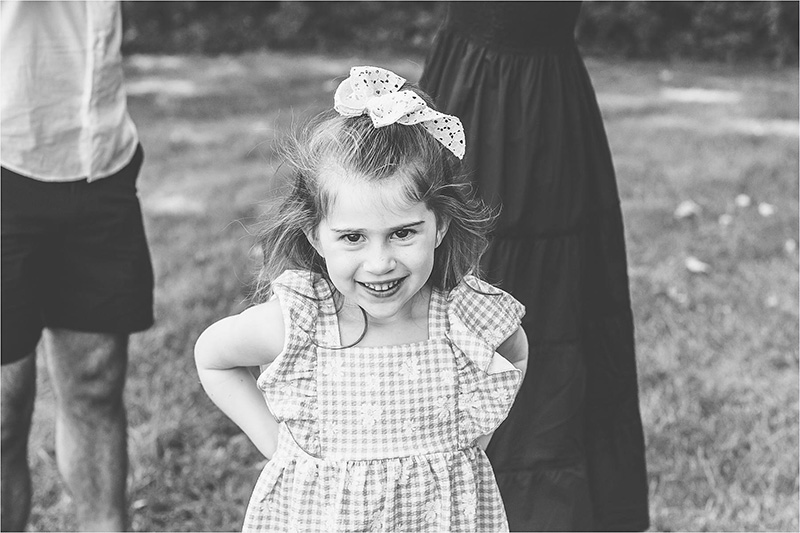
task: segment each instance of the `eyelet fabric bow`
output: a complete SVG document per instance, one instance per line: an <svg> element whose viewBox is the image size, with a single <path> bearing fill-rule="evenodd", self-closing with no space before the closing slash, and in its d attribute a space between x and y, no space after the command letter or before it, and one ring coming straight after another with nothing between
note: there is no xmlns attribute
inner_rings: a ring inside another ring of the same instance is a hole
<svg viewBox="0 0 800 533"><path fill-rule="evenodd" d="M377 129L395 123L406 125L420 124L443 145L460 159L464 157L465 145L465 137L462 123L457 117L441 113L430 108L420 96L410 90L399 90L407 80L390 71L378 67L358 66L351 68L349 77L340 83L334 95L334 108L341 116L352 117L368 114Z"/></svg>

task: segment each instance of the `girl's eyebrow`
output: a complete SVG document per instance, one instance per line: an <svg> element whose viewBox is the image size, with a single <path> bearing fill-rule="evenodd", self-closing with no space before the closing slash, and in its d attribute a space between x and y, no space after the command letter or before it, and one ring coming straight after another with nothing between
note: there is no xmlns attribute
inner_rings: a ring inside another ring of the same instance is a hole
<svg viewBox="0 0 800 533"><path fill-rule="evenodd" d="M403 229L413 228L424 224L426 222L423 220L419 220L419 221L403 224L389 229L388 232L391 233ZM330 228L330 230L336 233L344 234L355 233L363 233L366 231L364 229L356 228Z"/></svg>

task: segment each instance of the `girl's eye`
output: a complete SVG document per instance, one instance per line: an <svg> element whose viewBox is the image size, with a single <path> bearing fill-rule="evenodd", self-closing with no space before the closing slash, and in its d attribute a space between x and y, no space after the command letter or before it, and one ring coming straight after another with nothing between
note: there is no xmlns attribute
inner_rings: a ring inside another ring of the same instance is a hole
<svg viewBox="0 0 800 533"><path fill-rule="evenodd" d="M408 229L400 229L395 232L395 236L400 239L406 239L412 236L415 232L414 230Z"/></svg>
<svg viewBox="0 0 800 533"><path fill-rule="evenodd" d="M351 243L358 243L362 237L358 234L346 234L342 237L346 242Z"/></svg>

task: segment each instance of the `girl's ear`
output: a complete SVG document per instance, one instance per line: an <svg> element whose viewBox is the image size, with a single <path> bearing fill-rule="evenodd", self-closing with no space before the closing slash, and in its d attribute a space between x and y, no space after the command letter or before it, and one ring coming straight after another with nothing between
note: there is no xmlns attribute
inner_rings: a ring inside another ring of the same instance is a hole
<svg viewBox="0 0 800 533"><path fill-rule="evenodd" d="M320 244L318 239L316 236L316 229L304 229L303 232L305 234L306 238L310 244L320 256L320 257L324 258Z"/></svg>
<svg viewBox="0 0 800 533"><path fill-rule="evenodd" d="M437 248L442 242L449 228L450 219L444 216L441 221L438 222L436 237L436 241L435 248Z"/></svg>

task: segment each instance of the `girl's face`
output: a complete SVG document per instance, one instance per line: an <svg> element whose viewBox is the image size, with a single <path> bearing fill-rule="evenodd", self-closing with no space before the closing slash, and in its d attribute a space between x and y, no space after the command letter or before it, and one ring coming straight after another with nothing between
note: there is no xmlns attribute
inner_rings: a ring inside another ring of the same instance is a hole
<svg viewBox="0 0 800 533"><path fill-rule="evenodd" d="M349 175L340 168L323 173L322 179L333 199L327 215L317 228L316 235L308 234L310 242L325 260L330 278L337 290L345 296L346 303L357 304L365 310L374 322L389 324L409 318L420 300L420 290L425 286L433 270L435 248L440 244L446 232L446 224L438 228L435 215L424 203L410 201L402 190L404 179L388 178L377 185Z"/></svg>

